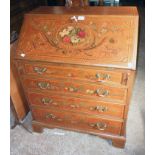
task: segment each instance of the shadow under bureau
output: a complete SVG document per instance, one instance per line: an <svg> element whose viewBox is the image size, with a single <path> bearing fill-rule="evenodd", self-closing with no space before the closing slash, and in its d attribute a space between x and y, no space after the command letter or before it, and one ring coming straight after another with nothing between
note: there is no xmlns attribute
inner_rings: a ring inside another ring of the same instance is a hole
<svg viewBox="0 0 155 155"><path fill-rule="evenodd" d="M38 132L42 132L43 128L59 128L88 133L112 140L112 144L117 147L124 147L126 139L126 122L135 74L136 66L137 45L138 31L138 15L136 7L74 7L69 8L61 7L40 7L25 15L24 22L21 31L15 55L15 63L24 91L26 97L33 116L32 126L34 131Z"/></svg>

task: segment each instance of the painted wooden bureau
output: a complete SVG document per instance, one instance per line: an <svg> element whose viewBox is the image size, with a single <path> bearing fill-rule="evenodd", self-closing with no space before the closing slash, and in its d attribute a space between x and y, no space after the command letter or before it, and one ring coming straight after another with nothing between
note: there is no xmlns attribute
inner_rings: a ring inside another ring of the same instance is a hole
<svg viewBox="0 0 155 155"><path fill-rule="evenodd" d="M23 88L33 116L32 126L34 131L38 132L42 132L44 128L59 128L98 135L100 137L112 140L112 144L117 147L124 147L126 140L126 127L127 117L134 79L136 67L137 44L138 32L138 15L137 8L133 7L73 7L69 8L61 7L40 7L25 15L15 55L15 64L17 68Z"/></svg>

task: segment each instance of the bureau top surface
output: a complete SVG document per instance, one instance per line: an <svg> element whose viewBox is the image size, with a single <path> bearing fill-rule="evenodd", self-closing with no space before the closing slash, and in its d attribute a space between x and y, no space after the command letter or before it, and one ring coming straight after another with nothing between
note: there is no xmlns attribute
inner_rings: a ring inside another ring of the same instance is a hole
<svg viewBox="0 0 155 155"><path fill-rule="evenodd" d="M77 7L72 8L60 7L40 7L25 15L25 16L19 39L15 57L17 59L24 59L34 61L43 61L61 63L77 64L84 65L101 66L122 68L135 69L136 67L137 44L138 32L138 15L136 7L85 7L81 8Z"/></svg>
<svg viewBox="0 0 155 155"><path fill-rule="evenodd" d="M72 8L66 7L55 7L43 6L45 7L40 7L36 9L35 9L28 14L60 14L58 15L62 14L65 15L63 14L68 14L72 15L70 14L91 15L130 15L134 16L138 15L137 8L135 7L111 7L109 10L109 7L95 7L97 6L89 7L70 7Z"/></svg>

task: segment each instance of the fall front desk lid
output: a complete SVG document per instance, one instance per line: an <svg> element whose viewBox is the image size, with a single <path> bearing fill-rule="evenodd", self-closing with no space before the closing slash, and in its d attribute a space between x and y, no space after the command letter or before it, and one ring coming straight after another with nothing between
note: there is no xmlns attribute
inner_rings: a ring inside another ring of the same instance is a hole
<svg viewBox="0 0 155 155"><path fill-rule="evenodd" d="M41 7L25 15L24 22L21 30L17 48L16 53L16 58L21 59L39 61L44 61L62 63L76 64L85 65L102 66L124 68L135 69L136 67L137 44L138 28L138 18L137 9L134 7L94 7L78 8L53 7Z"/></svg>

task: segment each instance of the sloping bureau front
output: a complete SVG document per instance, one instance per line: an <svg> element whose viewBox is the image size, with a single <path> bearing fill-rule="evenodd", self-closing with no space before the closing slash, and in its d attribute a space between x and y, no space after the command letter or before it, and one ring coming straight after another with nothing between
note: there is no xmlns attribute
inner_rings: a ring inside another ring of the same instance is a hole
<svg viewBox="0 0 155 155"><path fill-rule="evenodd" d="M81 8L49 7L41 7L25 15L24 22L21 31L15 56L16 64L20 78L23 87L32 113L33 119L32 123L34 131L41 132L44 127L52 128L56 127L98 135L112 140L114 146L120 147L124 147L125 141L125 133L127 116L136 67L137 44L138 28L138 15L136 7L85 7Z"/></svg>

